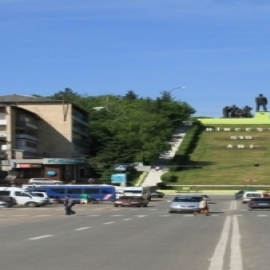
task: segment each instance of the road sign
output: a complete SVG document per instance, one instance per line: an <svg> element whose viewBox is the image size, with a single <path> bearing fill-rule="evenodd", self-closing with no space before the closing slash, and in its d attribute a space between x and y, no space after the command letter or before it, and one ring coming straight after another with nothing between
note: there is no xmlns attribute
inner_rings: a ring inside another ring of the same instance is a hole
<svg viewBox="0 0 270 270"><path fill-rule="evenodd" d="M115 166L115 170L118 171L126 171L127 169L127 165L123 164L116 164Z"/></svg>
<svg viewBox="0 0 270 270"><path fill-rule="evenodd" d="M111 177L111 183L126 183L126 174L122 173L123 174L112 174Z"/></svg>

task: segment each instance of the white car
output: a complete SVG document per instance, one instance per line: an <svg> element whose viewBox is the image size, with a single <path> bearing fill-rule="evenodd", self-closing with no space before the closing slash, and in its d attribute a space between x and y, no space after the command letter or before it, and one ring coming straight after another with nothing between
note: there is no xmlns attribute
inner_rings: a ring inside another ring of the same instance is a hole
<svg viewBox="0 0 270 270"><path fill-rule="evenodd" d="M8 208L8 204L6 202L2 201L0 201L0 208Z"/></svg>
<svg viewBox="0 0 270 270"><path fill-rule="evenodd" d="M44 184L63 184L63 182L59 180L54 180L47 178L32 178L27 182L30 184L35 184L39 185Z"/></svg>

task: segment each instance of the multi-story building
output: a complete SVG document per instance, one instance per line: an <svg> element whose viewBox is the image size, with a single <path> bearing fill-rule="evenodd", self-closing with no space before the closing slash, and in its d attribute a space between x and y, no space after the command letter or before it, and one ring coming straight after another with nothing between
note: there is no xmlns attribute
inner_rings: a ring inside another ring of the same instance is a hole
<svg viewBox="0 0 270 270"><path fill-rule="evenodd" d="M34 177L43 177L65 181L76 180L87 177L88 162L87 161L89 151L88 140L88 113L73 103L60 100L53 100L40 97L13 95L7 96L0 96L0 138L11 143L1 145L1 153L7 157L4 161L2 158L2 170L16 172L19 178L28 179Z"/></svg>

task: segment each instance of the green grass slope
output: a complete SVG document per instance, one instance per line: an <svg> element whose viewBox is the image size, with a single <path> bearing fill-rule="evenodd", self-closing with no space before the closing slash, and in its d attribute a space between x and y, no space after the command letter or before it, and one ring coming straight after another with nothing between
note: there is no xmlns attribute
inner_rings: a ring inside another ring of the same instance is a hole
<svg viewBox="0 0 270 270"><path fill-rule="evenodd" d="M174 179L174 184L185 185L245 185L248 183L244 180L251 179L258 180L252 184L261 185L270 185L270 125L221 125L211 126L213 128L219 127L222 128L241 128L241 131L206 131L204 125L200 133L196 135L196 143L193 142L193 147L187 157L178 164L178 169L170 172L164 175L164 179ZM231 136L236 136L238 139L232 139ZM264 131L258 131L258 128L262 128ZM234 148L228 148L228 145L232 145ZM250 127L249 131L243 130ZM246 148L241 148L243 144ZM254 148L250 148L252 144ZM246 137L251 138L247 140Z"/></svg>

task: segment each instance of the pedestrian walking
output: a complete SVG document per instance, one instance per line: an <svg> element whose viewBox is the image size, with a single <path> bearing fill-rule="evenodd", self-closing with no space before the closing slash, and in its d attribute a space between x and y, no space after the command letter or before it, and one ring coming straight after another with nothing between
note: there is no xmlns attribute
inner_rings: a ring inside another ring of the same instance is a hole
<svg viewBox="0 0 270 270"><path fill-rule="evenodd" d="M79 198L80 196L80 203L81 205L85 205L85 207L88 203L89 196L87 195L89 194L84 193L80 194Z"/></svg>
<svg viewBox="0 0 270 270"><path fill-rule="evenodd" d="M207 216L211 215L209 213L210 209L209 211L209 205L206 197L202 197L200 202L199 205L199 211L195 211L194 214L195 215L197 215L197 213L203 214L207 214L205 215Z"/></svg>
<svg viewBox="0 0 270 270"><path fill-rule="evenodd" d="M72 215L76 214L76 212L72 210L72 208L74 204L74 203L71 197L70 196L66 196L64 202L65 210L65 214L68 215Z"/></svg>

